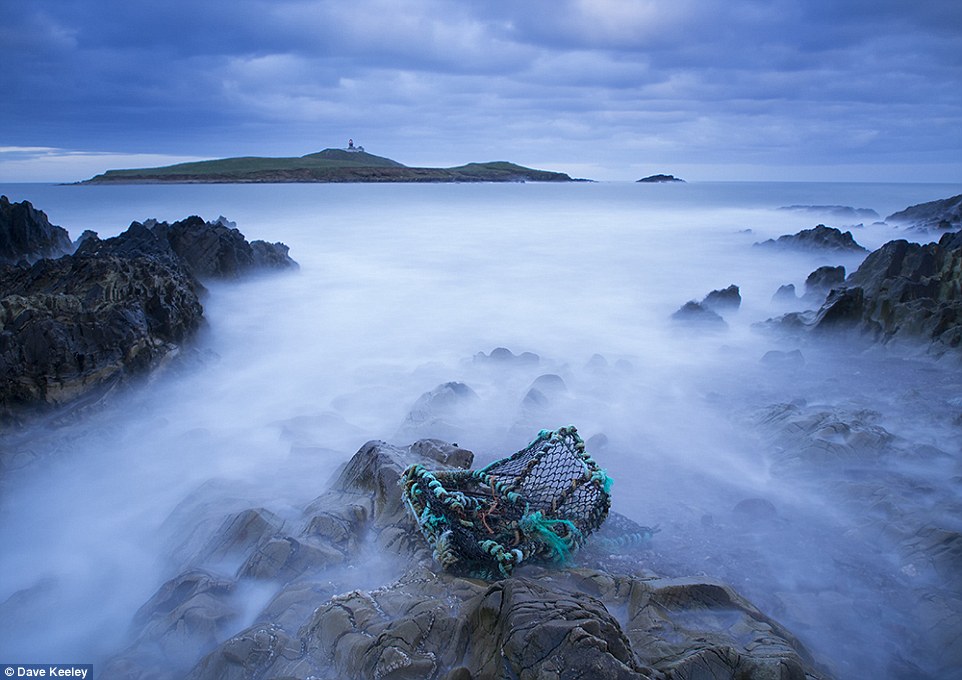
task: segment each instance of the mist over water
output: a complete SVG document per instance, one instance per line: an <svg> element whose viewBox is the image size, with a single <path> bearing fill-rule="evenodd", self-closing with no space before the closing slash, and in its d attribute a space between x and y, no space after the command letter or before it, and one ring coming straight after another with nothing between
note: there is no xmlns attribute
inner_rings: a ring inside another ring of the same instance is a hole
<svg viewBox="0 0 962 680"><path fill-rule="evenodd" d="M324 490L335 469L371 438L402 444L435 435L474 450L478 466L522 448L541 429L573 424L587 441L596 434L594 455L614 479L614 509L643 524L661 526L648 553L651 571L671 576L699 575L725 580L799 637L841 677L881 677L894 660L910 657L900 633L909 623L901 602L883 599L882 586L910 593L927 574L902 574L894 546L881 528L872 542L862 533L878 503L902 504L915 521L958 531L959 463L962 372L953 360L934 361L912 347L869 349L847 343L814 345L759 333L751 325L787 311L770 300L778 286L792 282L801 293L807 274L822 264L856 269L862 256L771 252L751 244L822 223L851 229L843 220L776 208L800 204L873 208L881 215L958 192L949 185L727 184L646 185L603 183L562 185L331 185L63 187L13 184L0 188L13 201L28 199L76 238L87 228L112 237L134 220L227 216L249 238L285 242L300 272L211 285L203 304L208 325L195 344L204 360L158 376L81 421L58 428L40 426L1 445L40 454L0 479L0 603L17 616L0 622L0 658L25 662L99 662L123 649L132 616L163 582L184 568L176 560L197 528L242 507L260 506L289 517ZM918 457L891 462L896 497L858 503L839 494L841 480L858 484L860 465L824 472L778 467L779 447L760 424L760 411L793 402L801 407L860 414ZM735 283L744 299L722 333L679 328L668 319L682 304ZM433 421L407 419L419 396L452 380L468 385L478 397L442 408ZM887 225L852 227L854 239L871 250L894 238L914 238ZM541 362L501 364L474 358L497 347L538 354ZM761 363L768 350L803 350L804 365ZM543 399L525 399L533 382L544 373L561 376L564 386L542 388ZM766 509L759 516L734 511L744 500ZM253 590L245 596L252 617L265 596Z"/></svg>

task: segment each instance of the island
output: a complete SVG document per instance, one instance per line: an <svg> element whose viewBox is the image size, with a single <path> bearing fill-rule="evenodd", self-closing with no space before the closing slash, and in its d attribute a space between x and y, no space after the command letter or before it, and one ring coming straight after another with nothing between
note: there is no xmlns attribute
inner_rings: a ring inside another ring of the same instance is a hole
<svg viewBox="0 0 962 680"><path fill-rule="evenodd" d="M681 179L669 174L656 174L637 180L640 183L661 183L676 182L685 183L685 180Z"/></svg>
<svg viewBox="0 0 962 680"><path fill-rule="evenodd" d="M183 163L163 167L110 170L78 184L179 183L300 183L323 182L577 182L565 173L533 169L505 161L474 163L449 168L409 167L391 159L371 154L349 141L348 148L331 148L299 157L242 157Z"/></svg>

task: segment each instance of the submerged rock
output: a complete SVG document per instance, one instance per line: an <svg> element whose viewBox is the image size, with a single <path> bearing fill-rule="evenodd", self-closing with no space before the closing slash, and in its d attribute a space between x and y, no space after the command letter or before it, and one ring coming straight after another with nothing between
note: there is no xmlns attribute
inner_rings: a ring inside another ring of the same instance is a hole
<svg viewBox="0 0 962 680"><path fill-rule="evenodd" d="M702 327L707 329L722 330L727 328L727 324L721 316L714 311L695 301L689 301L678 310L672 314L671 319L675 322L693 326Z"/></svg>
<svg viewBox="0 0 962 680"><path fill-rule="evenodd" d="M827 251L833 251L854 253L869 252L856 242L850 231L843 232L836 228L820 224L813 228L800 231L793 235L784 235L777 238L755 243L754 247L785 249Z"/></svg>
<svg viewBox="0 0 962 680"><path fill-rule="evenodd" d="M0 265L22 263L30 264L42 258L55 258L73 251L73 246L66 230L50 223L45 213L34 208L30 202L11 203L7 196L0 196Z"/></svg>
<svg viewBox="0 0 962 680"><path fill-rule="evenodd" d="M202 680L257 677L393 679L517 678L534 680L541 677L645 679L681 677L810 679L826 677L795 637L722 583L701 579L669 579L607 571L603 566L558 568L521 566L512 577L493 582L450 575L437 566L402 501L398 481L403 469L413 463L444 470L448 461L470 466L471 454L436 440L401 448L374 441L364 445L339 474L329 490L309 505L294 526L262 521L257 514L226 522L211 539L213 545L233 544L242 563L281 541L310 548L291 556L267 579L242 567L236 573L217 576L204 561L167 583L137 614L135 643L105 667L111 677ZM236 594L255 578L274 588L274 594L248 627L225 634L225 621L238 625ZM368 583L380 568L383 580L379 587L353 585L348 574ZM257 528L254 543L237 531L253 521ZM339 554L348 569L336 568L328 556ZM612 564L638 564L637 557ZM387 556L389 560L371 560L372 553Z"/></svg>

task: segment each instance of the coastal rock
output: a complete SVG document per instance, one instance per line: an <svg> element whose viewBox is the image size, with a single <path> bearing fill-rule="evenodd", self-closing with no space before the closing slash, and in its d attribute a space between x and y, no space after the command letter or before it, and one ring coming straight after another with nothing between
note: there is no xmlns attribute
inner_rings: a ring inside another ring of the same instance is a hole
<svg viewBox="0 0 962 680"><path fill-rule="evenodd" d="M805 282L805 297L815 299L819 301L824 300L827 293L834 288L844 284L846 272L844 266L822 266L810 273Z"/></svg>
<svg viewBox="0 0 962 680"><path fill-rule="evenodd" d="M793 235L784 235L776 239L769 239L763 242L757 242L753 246L767 248L858 253L867 252L867 250L856 242L850 231L843 232L836 228L820 224L813 228L800 231Z"/></svg>
<svg viewBox="0 0 962 680"><path fill-rule="evenodd" d="M871 219L876 220L881 217L875 210L868 208L855 208L850 206L832 205L792 205L779 208L781 210L787 211L820 214L825 214L842 219Z"/></svg>
<svg viewBox="0 0 962 680"><path fill-rule="evenodd" d="M772 296L772 301L778 304L793 303L798 300L794 284L785 284L780 286Z"/></svg>
<svg viewBox="0 0 962 680"><path fill-rule="evenodd" d="M695 326L709 329L722 330L727 328L727 324L721 316L714 311L695 301L689 301L678 310L672 314L671 319L675 322L691 326Z"/></svg>
<svg viewBox="0 0 962 680"><path fill-rule="evenodd" d="M73 245L66 230L50 223L45 213L34 208L30 202L11 203L7 196L0 196L0 265L23 262L30 264L44 258L55 258L73 251Z"/></svg>
<svg viewBox="0 0 962 680"><path fill-rule="evenodd" d="M244 236L233 224L222 217L215 222L206 222L198 216L192 216L172 224L154 222L150 228L153 233L167 241L171 249L199 279L215 278L220 279L236 278L259 268L281 269L297 267L296 263L288 255L288 247L281 243L271 244L261 241L248 242Z"/></svg>
<svg viewBox="0 0 962 680"><path fill-rule="evenodd" d="M843 325L855 327L883 342L899 339L917 338L931 343L936 354L962 346L962 236L957 233L946 234L936 243L921 245L901 240L889 242L868 256L862 264L845 282L846 288L837 291L825 302L815 321L815 328Z"/></svg>
<svg viewBox="0 0 962 680"><path fill-rule="evenodd" d="M834 287L817 311L795 312L768 321L762 326L792 333L803 331L823 332L854 331L869 340L884 343L893 341L924 342L932 353L939 355L962 346L962 235L957 232L945 234L937 243L917 244L902 240L891 241L869 255L855 271L839 287Z"/></svg>
<svg viewBox="0 0 962 680"><path fill-rule="evenodd" d="M738 309L741 303L741 299L739 287L734 284L730 284L727 288L718 290L713 290L702 300L701 305L708 309L719 313Z"/></svg>
<svg viewBox="0 0 962 680"><path fill-rule="evenodd" d="M440 385L432 390L421 395L408 412L399 430L398 436L402 438L429 437L438 437L446 439L458 439L462 429L457 425L468 410L479 402L478 394L469 386L463 383L452 381Z"/></svg>
<svg viewBox="0 0 962 680"><path fill-rule="evenodd" d="M39 259L30 267L0 267L0 370L6 378L0 388L0 421L15 422L35 412L68 405L83 406L96 402L114 387L155 368L175 356L204 322L200 296L206 291L198 278L232 277L255 270L259 266L281 267L296 266L283 244L264 244L253 248L236 229L194 217L170 225L153 221L134 223L116 238L100 239L92 231L83 233L75 253L55 259ZM73 248L66 231L48 224L45 216L27 203L4 204L3 213L18 228L30 226L31 244L47 243L46 248ZM36 235L48 233L46 241Z"/></svg>
<svg viewBox="0 0 962 680"><path fill-rule="evenodd" d="M249 558L284 537L341 551L348 569L336 566L312 550L298 572L279 570L262 585L277 590L248 627L224 634L226 622L236 622L237 596L256 575L241 568L234 577L217 577L200 565L166 583L135 619L136 643L108 664L112 677L204 680L258 677L435 679L516 677L525 680L549 677L639 680L669 677L766 678L814 679L826 677L795 638L724 584L704 579L669 579L605 571L601 564L637 565L637 559L599 558L598 566L560 569L527 564L511 577L491 583L441 572L402 502L398 481L405 466L417 462L435 469L447 469L446 460L471 465L471 453L433 439L402 448L370 441L346 464L327 492L306 507L299 526L286 526L275 536L237 543L238 527L256 525L256 535L273 523L258 519L259 512L230 520L210 539L216 545L233 542ZM383 569L382 587L352 585L351 564L364 568L352 578L370 582L371 574ZM191 670L184 653L199 651ZM387 561L371 560L372 553L390 556Z"/></svg>
<svg viewBox="0 0 962 680"><path fill-rule="evenodd" d="M55 260L40 260L28 269L8 269L0 273L0 372L6 377L0 390L0 420L14 420L33 410L59 406L98 397L117 384L158 365L201 326L203 310L198 298L198 287L183 269L168 261L146 257L72 255Z"/></svg>
<svg viewBox="0 0 962 680"><path fill-rule="evenodd" d="M962 194L948 198L919 204L907 208L886 217L884 221L906 226L919 230L938 230L942 231L962 229Z"/></svg>

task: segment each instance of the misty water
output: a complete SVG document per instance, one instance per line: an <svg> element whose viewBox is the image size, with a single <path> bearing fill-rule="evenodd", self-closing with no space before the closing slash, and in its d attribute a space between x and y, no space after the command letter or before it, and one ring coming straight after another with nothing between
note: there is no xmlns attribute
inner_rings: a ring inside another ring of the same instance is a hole
<svg viewBox="0 0 962 680"><path fill-rule="evenodd" d="M541 429L573 424L599 447L592 453L614 478L613 509L661 530L639 560L654 573L722 579L792 631L839 677L882 677L894 667L928 669L917 650L938 623L913 610L913 595L945 578L906 561L878 515L878 504L897 504L906 522L959 531L962 370L954 359L935 360L915 346L871 347L846 341L820 345L761 332L752 325L790 310L771 301L777 287L792 282L801 292L807 274L822 264L856 268L862 256L780 252L753 248L753 243L823 223L848 229L870 250L894 238L924 239L888 226L778 208L793 205L845 205L887 213L959 192L953 185L718 183L672 184L582 183L575 184L417 185L1 186L11 201L29 200L76 239L85 228L114 236L135 220L228 217L248 238L285 242L300 271L208 285L204 328L187 362L127 391L77 422L38 425L0 442L18 455L0 483L0 658L22 662L100 663L126 646L132 616L163 582L180 572L179 548L210 516L256 505L289 517L322 492L334 471L369 439L405 444L425 435L446 438L474 451L479 465L522 448ZM860 415L913 455L887 462L882 474L874 464L795 470L777 465L784 444L759 425L759 412L793 402L801 408ZM734 283L740 287L743 302L722 333L680 328L669 318L682 304ZM452 380L467 384L479 397L445 411L433 426L405 421L420 395ZM538 354L541 362L501 365L473 358L498 347ZM534 379L559 374L565 385L538 402L523 400ZM869 478L878 483L863 501L840 495L839 484ZM802 349L804 364L761 362L767 352ZM254 588L244 594L252 618L267 596ZM373 563L356 581L371 588L382 575ZM759 516L734 511L743 500L765 509Z"/></svg>

